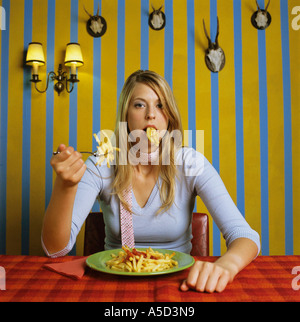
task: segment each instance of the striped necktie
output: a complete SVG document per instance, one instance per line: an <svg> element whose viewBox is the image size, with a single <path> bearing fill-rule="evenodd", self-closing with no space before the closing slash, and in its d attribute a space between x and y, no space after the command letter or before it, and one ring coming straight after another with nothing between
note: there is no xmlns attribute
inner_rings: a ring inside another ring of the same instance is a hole
<svg viewBox="0 0 300 322"><path fill-rule="evenodd" d="M123 192L122 196L124 200L127 204L130 210L127 210L122 202L120 202L120 216L121 234L121 238L122 246L127 246L130 248L135 248L135 242L133 225L132 212L132 195L133 193L131 183ZM140 152L139 162L144 162L148 161L149 162L158 160L159 154L159 149L156 149L153 153L146 153Z"/></svg>

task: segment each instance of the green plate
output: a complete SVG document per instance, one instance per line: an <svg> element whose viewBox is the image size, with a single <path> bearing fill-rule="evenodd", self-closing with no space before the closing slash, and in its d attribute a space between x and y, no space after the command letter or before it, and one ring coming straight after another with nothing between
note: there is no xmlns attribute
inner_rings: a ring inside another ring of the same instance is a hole
<svg viewBox="0 0 300 322"><path fill-rule="evenodd" d="M195 261L193 257L189 255L184 253L171 250L161 249L157 249L153 248L154 251L158 251L164 254L171 254L175 252L175 256L172 258L178 262L178 266L167 270L156 272L127 272L115 271L108 268L105 263L112 258L110 254L117 254L123 249L118 249L103 251L92 255L87 258L86 262L89 267L95 270L100 271L106 273L118 275L137 276L148 276L157 275L168 274L176 272L181 271L193 265ZM147 248L137 248L137 250L146 251Z"/></svg>

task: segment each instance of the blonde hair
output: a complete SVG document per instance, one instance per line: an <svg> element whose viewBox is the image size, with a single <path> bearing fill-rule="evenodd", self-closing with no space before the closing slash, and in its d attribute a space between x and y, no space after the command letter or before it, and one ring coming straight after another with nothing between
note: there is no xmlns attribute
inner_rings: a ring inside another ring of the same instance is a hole
<svg viewBox="0 0 300 322"><path fill-rule="evenodd" d="M128 139L128 130L124 133L120 133L120 122L127 122L127 117L129 105L136 84L141 83L150 87L158 96L162 105L162 109L169 121L168 127L168 131L179 130L182 137L182 127L180 115L174 96L170 87L165 79L153 71L145 71L139 70L130 75L126 81L121 92L119 99L115 131L116 142L118 146L127 146L127 151L130 151L130 143ZM169 209L174 201L175 195L175 182L177 171L174 158L175 156L175 149L173 140L168 135L169 141L165 145L167 149L162 150L162 144L160 144L159 171L159 175L162 182L159 188L162 205L158 211L158 213ZM115 177L113 181L112 186L114 192L128 209L128 206L122 197L122 193L129 185L132 181L133 173L133 166L128 161L128 156L126 165L120 164L119 160L119 156L117 153L115 169ZM168 154L169 160L169 165L162 164L162 154Z"/></svg>

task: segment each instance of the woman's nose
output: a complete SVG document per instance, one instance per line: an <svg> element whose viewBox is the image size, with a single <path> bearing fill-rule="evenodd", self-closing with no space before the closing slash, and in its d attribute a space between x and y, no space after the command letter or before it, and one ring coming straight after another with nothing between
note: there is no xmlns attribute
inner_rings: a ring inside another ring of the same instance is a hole
<svg viewBox="0 0 300 322"><path fill-rule="evenodd" d="M151 106L147 108L146 114L146 118L149 119L154 119L155 117L155 108Z"/></svg>

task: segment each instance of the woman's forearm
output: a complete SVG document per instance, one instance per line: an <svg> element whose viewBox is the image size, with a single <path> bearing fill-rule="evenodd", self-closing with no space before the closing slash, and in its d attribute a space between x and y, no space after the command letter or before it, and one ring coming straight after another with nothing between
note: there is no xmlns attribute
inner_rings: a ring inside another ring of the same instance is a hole
<svg viewBox="0 0 300 322"><path fill-rule="evenodd" d="M69 241L71 229L72 216L73 206L77 189L77 185L70 187L65 188L58 178L55 182L54 187L50 201L46 211L43 224L42 235L43 242L46 248L50 254L56 253L66 247Z"/></svg>
<svg viewBox="0 0 300 322"><path fill-rule="evenodd" d="M59 153L51 158L50 163L57 175L52 193L51 199L47 208L44 219L42 233L42 237L43 243L49 254L57 253L66 247L70 238L72 218L73 207L78 185L86 169L86 165L83 161L80 153L76 151L71 147L66 148L62 143L58 148Z"/></svg>
<svg viewBox="0 0 300 322"><path fill-rule="evenodd" d="M245 267L256 257L258 250L257 245L251 240L247 238L238 238L231 243L228 248L225 254L218 259L215 263L222 266L230 271L232 276L232 279Z"/></svg>

